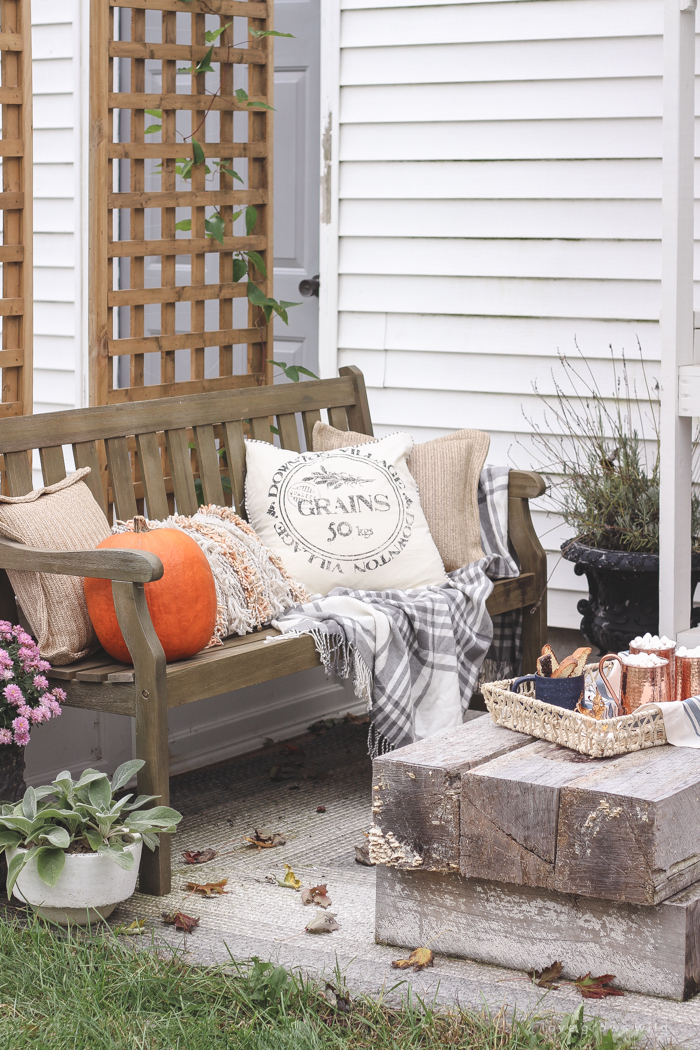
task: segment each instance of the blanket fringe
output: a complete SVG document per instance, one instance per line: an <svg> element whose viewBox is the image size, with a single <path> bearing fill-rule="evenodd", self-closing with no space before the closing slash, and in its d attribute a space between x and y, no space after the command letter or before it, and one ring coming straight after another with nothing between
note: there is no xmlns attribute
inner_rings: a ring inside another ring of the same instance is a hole
<svg viewBox="0 0 700 1050"><path fill-rule="evenodd" d="M369 758L374 759L381 755L387 754L395 750L395 746L385 737L380 732L377 728L375 723L370 722L367 741Z"/></svg>

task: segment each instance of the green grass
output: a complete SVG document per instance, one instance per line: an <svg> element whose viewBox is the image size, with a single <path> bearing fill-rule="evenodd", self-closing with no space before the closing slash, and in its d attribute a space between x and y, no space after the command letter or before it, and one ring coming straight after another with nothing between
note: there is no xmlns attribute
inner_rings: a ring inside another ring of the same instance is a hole
<svg viewBox="0 0 700 1050"><path fill-rule="evenodd" d="M462 1050L626 1050L636 1044L632 1037L618 1037L578 1011L567 1019L528 1018L509 1024L503 1016L438 1010L414 998L398 1009L363 997L351 997L348 1014L334 1007L324 997L325 987L260 962L249 966L202 967L186 965L177 953L116 937L110 932L64 934L36 921L28 927L14 920L0 922L0 1049L5 1050L197 1050L390 1050L442 1050L447 1047ZM339 992L341 979L337 974L334 983Z"/></svg>

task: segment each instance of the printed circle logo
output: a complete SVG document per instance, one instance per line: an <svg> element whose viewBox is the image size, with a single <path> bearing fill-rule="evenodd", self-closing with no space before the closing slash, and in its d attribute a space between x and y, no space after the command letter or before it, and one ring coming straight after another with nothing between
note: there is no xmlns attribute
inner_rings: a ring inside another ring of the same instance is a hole
<svg viewBox="0 0 700 1050"><path fill-rule="evenodd" d="M410 538L413 516L410 512L411 501L405 492L404 484L393 466L381 461L350 453L335 452L324 458L300 459L290 466L279 486L277 506L280 523L294 544L311 555L339 562L361 562L370 571L398 555Z"/></svg>

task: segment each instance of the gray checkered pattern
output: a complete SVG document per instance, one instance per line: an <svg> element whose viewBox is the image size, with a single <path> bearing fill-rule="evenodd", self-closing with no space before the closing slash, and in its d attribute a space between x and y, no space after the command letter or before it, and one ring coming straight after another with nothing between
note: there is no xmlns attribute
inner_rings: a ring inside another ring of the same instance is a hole
<svg viewBox="0 0 700 1050"><path fill-rule="evenodd" d="M351 616L342 614L342 602L331 603L322 598L284 614L277 622L285 629L312 634L327 671L346 677L353 673L357 692L371 700L375 749L382 746L399 747L416 740L416 714L424 701L433 704L440 691L457 686L463 714L468 708L484 659L491 648L499 660L516 659L521 636L518 622L511 616L499 616L496 635L485 603L493 588L492 578L518 575L518 567L507 548L507 468L488 467L482 472L479 490L480 517L485 558L450 573L446 583L415 591L387 590L381 592L335 588L328 596L340 599L344 597L377 607L389 621L389 636L378 646L375 633Z"/></svg>

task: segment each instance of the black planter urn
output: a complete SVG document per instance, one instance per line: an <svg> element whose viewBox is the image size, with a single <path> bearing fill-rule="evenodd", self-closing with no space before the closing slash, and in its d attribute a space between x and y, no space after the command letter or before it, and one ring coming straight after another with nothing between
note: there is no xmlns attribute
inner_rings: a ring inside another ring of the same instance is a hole
<svg viewBox="0 0 700 1050"><path fill-rule="evenodd" d="M647 633L658 634L659 602L659 558L656 554L602 550L589 547L577 541L568 541L562 545L562 556L573 563L576 575L586 575L590 598L580 600L577 605L578 612L582 614L580 629L589 643L598 647L600 654L625 650L634 637ZM700 554L692 554L691 595L700 579ZM692 625L697 626L695 618Z"/></svg>
<svg viewBox="0 0 700 1050"><path fill-rule="evenodd" d="M25 748L13 744L0 746L0 802L15 802L22 798L26 789L24 780L25 764Z"/></svg>

